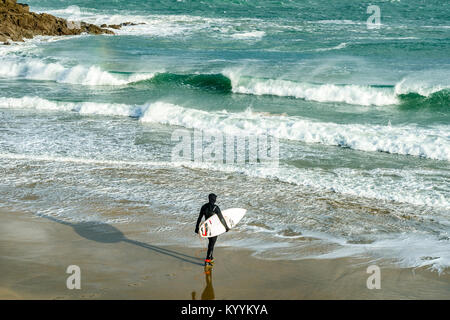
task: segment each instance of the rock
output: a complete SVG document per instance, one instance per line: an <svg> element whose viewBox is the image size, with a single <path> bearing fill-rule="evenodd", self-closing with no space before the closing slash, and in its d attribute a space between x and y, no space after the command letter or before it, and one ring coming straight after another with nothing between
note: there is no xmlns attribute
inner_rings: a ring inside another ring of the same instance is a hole
<svg viewBox="0 0 450 320"><path fill-rule="evenodd" d="M99 27L95 25L82 22L72 22L45 13L39 14L29 11L29 5L17 3L16 0L0 0L0 42L4 43L8 40L17 41L23 41L24 38L32 38L37 35L55 36L70 35L77 35L85 32L92 34L114 34L114 32L103 27Z"/></svg>
<svg viewBox="0 0 450 320"><path fill-rule="evenodd" d="M122 25L120 26L130 26L141 25L146 24L145 22L137 23L129 22L125 22L120 24Z"/></svg>
<svg viewBox="0 0 450 320"><path fill-rule="evenodd" d="M125 22L120 24L122 25L120 26L133 26L141 24L146 24L144 23L137 23L129 22Z"/></svg>
<svg viewBox="0 0 450 320"><path fill-rule="evenodd" d="M104 24L100 27L105 28L105 27L109 28L116 29L121 29L121 27L126 26L133 26L138 25L145 24L147 23L137 23L129 22L125 22L123 23L118 24L114 24L108 25Z"/></svg>
<svg viewBox="0 0 450 320"><path fill-rule="evenodd" d="M118 29L122 28L121 27L121 25L114 24L112 25L108 25L109 28Z"/></svg>
<svg viewBox="0 0 450 320"><path fill-rule="evenodd" d="M22 6L22 10L25 12L29 12L29 6L27 4L23 4L19 3L16 5Z"/></svg>

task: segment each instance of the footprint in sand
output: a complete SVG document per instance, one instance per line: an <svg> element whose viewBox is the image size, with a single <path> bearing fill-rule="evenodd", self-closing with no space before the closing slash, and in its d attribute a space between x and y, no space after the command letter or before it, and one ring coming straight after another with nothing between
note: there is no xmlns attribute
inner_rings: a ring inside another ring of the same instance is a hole
<svg viewBox="0 0 450 320"><path fill-rule="evenodd" d="M142 285L141 283L131 283L127 285L133 287L138 287Z"/></svg>

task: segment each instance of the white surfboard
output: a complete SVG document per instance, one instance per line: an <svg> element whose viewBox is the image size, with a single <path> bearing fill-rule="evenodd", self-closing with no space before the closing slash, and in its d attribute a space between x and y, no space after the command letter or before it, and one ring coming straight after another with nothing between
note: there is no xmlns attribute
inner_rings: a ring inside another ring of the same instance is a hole
<svg viewBox="0 0 450 320"><path fill-rule="evenodd" d="M199 233L202 238L207 238L217 236L221 234L226 232L226 229L221 222L217 214L215 214L209 218L201 225L199 229ZM231 208L223 211L222 210L222 214L227 225L230 229L234 227L243 217L247 210L240 208Z"/></svg>

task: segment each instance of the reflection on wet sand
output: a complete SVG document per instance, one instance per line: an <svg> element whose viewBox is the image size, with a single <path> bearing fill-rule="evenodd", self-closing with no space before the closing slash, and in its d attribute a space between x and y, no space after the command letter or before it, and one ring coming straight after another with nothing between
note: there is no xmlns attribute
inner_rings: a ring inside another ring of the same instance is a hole
<svg viewBox="0 0 450 320"><path fill-rule="evenodd" d="M212 282L212 269L210 268L205 268L205 279L206 285L203 291L201 296L201 300L214 300L215 298L214 290ZM192 296L192 300L196 300L196 293L194 290L191 294Z"/></svg>

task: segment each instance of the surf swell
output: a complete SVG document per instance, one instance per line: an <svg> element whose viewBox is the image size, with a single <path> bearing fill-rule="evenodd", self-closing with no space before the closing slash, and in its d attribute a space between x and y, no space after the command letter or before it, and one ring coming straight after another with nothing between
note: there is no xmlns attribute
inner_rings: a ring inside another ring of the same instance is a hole
<svg viewBox="0 0 450 320"><path fill-rule="evenodd" d="M407 89L403 92L399 90L399 86L376 86L325 84L316 84L278 79L269 79L241 76L237 76L232 73L226 72L213 74L191 74L157 73L151 78L136 83L141 84L164 86L182 86L190 88L205 90L212 90L223 93L233 93L253 95L269 95L295 98L319 102L342 103L367 106L373 105L378 106L398 105L407 108L424 108L448 110L450 103L450 96L448 88L433 87L415 92Z"/></svg>
<svg viewBox="0 0 450 320"><path fill-rule="evenodd" d="M0 65L0 77L33 80L54 81L59 83L78 84L89 86L123 86L127 85L170 86L184 87L189 89L210 90L227 94L269 95L294 98L327 103L343 103L352 105L379 106L398 105L407 109L426 108L432 110L448 111L450 103L449 87L443 85L419 86L414 83L405 83L404 79L394 86L378 86L347 84L337 84L329 83L319 84L280 79L261 78L246 76L227 70L220 73L193 73L181 74L165 72L121 73L102 70L99 66L90 66L78 65L67 67L58 62L46 63L37 59L12 59Z"/></svg>

